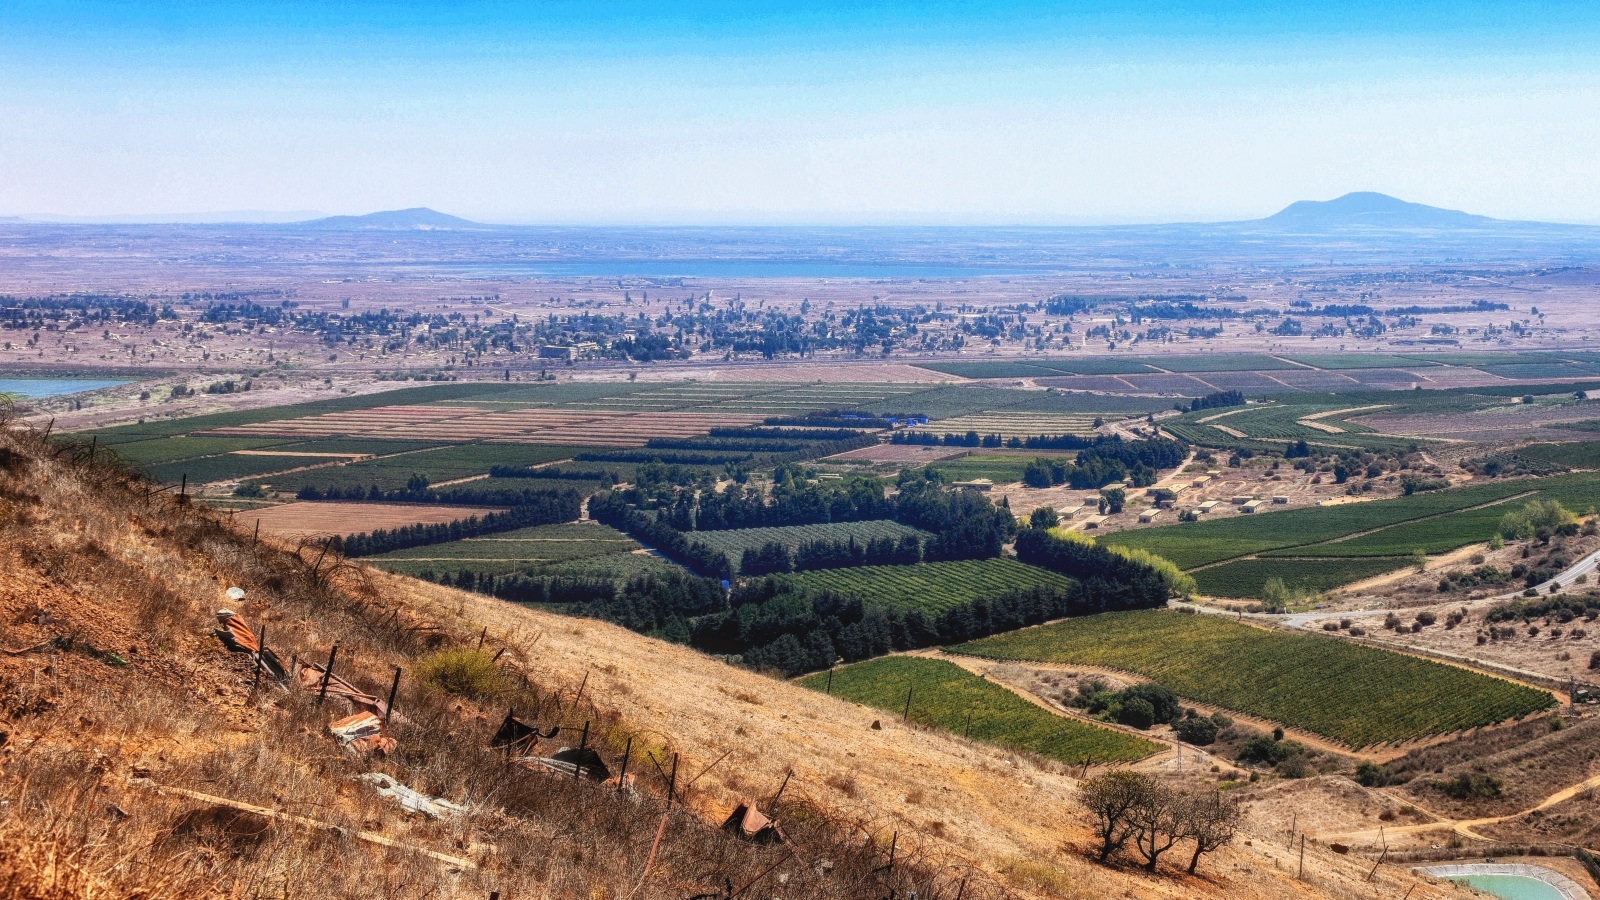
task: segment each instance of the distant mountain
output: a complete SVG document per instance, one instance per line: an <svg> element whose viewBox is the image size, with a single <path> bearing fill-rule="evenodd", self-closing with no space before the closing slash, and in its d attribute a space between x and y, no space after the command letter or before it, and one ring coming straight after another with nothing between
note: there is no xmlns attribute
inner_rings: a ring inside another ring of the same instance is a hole
<svg viewBox="0 0 1600 900"><path fill-rule="evenodd" d="M472 221L442 213L425 207L420 207L401 210L383 211L357 216L334 216L298 223L296 227L330 230L480 230L490 227Z"/></svg>
<svg viewBox="0 0 1600 900"><path fill-rule="evenodd" d="M1378 192L1353 192L1329 201L1297 201L1272 216L1251 223L1294 230L1320 230L1332 228L1410 229L1480 229L1498 226L1532 224L1513 222L1405 201Z"/></svg>

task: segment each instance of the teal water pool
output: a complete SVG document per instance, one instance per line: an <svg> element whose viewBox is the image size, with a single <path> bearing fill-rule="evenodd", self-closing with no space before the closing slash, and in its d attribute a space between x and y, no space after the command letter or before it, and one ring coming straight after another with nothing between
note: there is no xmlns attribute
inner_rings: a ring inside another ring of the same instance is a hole
<svg viewBox="0 0 1600 900"><path fill-rule="evenodd" d="M1459 882L1481 891L1491 894L1504 900L1563 900L1563 894L1554 887L1539 880L1518 875L1483 874L1479 875L1450 876L1448 880Z"/></svg>
<svg viewBox="0 0 1600 900"><path fill-rule="evenodd" d="M0 378L0 394L25 399L40 399L100 389L128 383L129 379L53 378Z"/></svg>

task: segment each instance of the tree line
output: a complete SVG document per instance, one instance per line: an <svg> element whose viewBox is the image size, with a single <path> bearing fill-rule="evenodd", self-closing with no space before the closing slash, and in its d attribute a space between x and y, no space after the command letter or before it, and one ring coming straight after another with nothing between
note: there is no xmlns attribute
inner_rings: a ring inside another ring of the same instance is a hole
<svg viewBox="0 0 1600 900"><path fill-rule="evenodd" d="M1146 487L1156 482L1158 469L1175 467L1182 463L1187 453L1187 445L1180 441L1167 439L1153 439L1133 442L1108 442L1080 451L1073 461L1040 457L1030 462L1024 469L1023 480L1029 487L1044 488L1065 484L1077 489L1096 489L1112 483L1125 482L1137 487Z"/></svg>
<svg viewBox="0 0 1600 900"><path fill-rule="evenodd" d="M503 512L492 512L446 523L407 525L392 529L381 529L336 539L335 544L349 557L362 557L414 547L441 543L532 526L572 521L581 515L581 496L575 491L551 492L539 492L527 502L514 506Z"/></svg>

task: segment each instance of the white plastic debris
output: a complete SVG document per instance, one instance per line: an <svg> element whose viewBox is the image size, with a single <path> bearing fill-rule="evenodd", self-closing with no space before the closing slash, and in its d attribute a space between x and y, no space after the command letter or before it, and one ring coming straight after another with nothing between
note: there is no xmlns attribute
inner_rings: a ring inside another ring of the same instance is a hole
<svg viewBox="0 0 1600 900"><path fill-rule="evenodd" d="M379 793L392 798L408 811L420 813L431 818L439 818L445 815L454 815L466 811L464 807L441 798L427 796L396 781L388 775L381 773L368 773L361 775L362 779L372 784Z"/></svg>
<svg viewBox="0 0 1600 900"><path fill-rule="evenodd" d="M229 587L224 595L231 601L237 601L242 599L246 596L246 592L241 587Z"/></svg>

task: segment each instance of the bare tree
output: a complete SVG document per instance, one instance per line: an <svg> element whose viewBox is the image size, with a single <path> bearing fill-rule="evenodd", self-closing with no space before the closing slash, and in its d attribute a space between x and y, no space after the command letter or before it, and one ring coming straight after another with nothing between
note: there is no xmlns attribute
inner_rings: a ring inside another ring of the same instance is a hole
<svg viewBox="0 0 1600 900"><path fill-rule="evenodd" d="M1143 793L1138 803L1129 810L1128 817L1133 829L1135 847L1144 859L1146 869L1154 873L1160 856L1187 835L1188 807L1186 795L1161 784L1152 782L1149 789Z"/></svg>
<svg viewBox="0 0 1600 900"><path fill-rule="evenodd" d="M1224 796L1219 790L1195 792L1187 797L1186 810L1186 836L1195 842L1195 849L1187 870L1190 875L1195 874L1201 854L1214 851L1230 842L1238 829L1242 816L1242 810L1236 800Z"/></svg>
<svg viewBox="0 0 1600 900"><path fill-rule="evenodd" d="M1102 863L1123 847L1135 830L1131 815L1134 810L1147 802L1149 795L1158 789L1157 783L1148 776L1126 770L1117 770L1085 780L1079 785L1079 793L1082 801L1095 816L1095 832L1101 843L1098 858Z"/></svg>

